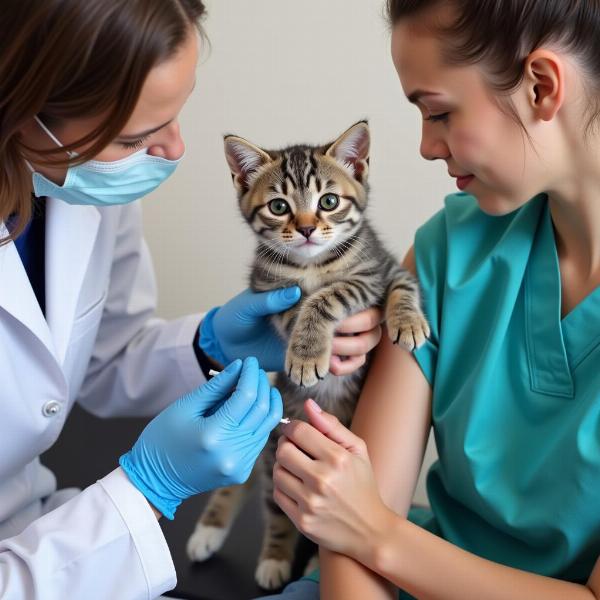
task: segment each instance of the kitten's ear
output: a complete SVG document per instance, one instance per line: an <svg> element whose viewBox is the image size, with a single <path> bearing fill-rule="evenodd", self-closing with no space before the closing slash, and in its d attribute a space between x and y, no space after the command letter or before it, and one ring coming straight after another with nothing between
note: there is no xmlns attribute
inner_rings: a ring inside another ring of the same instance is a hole
<svg viewBox="0 0 600 600"><path fill-rule="evenodd" d="M272 158L265 152L244 139L236 136L229 135L224 138L224 145L226 158L231 171L235 187L242 193L246 192L249 188L252 182L252 178L260 167L272 161Z"/></svg>
<svg viewBox="0 0 600 600"><path fill-rule="evenodd" d="M351 171L353 175L359 182L364 183L367 179L369 163L370 143L370 133L368 124L365 120L355 124L340 136L326 151L326 155L335 159Z"/></svg>

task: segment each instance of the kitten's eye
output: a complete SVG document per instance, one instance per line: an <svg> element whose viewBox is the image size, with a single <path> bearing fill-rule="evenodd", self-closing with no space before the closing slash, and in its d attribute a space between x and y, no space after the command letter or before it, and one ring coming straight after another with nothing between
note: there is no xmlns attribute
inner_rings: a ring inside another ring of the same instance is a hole
<svg viewBox="0 0 600 600"><path fill-rule="evenodd" d="M335 194L330 193L325 195L320 198L319 204L320 208L327 211L331 211L338 207L339 203L339 197Z"/></svg>
<svg viewBox="0 0 600 600"><path fill-rule="evenodd" d="M291 211L288 203L282 199L275 199L270 201L268 205L270 210L273 214L277 216L281 216Z"/></svg>

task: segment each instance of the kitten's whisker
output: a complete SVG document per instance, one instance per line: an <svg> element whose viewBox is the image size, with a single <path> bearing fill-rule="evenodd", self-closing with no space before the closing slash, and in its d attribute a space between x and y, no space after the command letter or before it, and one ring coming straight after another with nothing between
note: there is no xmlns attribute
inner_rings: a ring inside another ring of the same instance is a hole
<svg viewBox="0 0 600 600"><path fill-rule="evenodd" d="M289 252L289 248L285 247L283 248L284 252L280 254L276 264L277 268L277 272L281 275L283 268L284 262Z"/></svg>
<svg viewBox="0 0 600 600"><path fill-rule="evenodd" d="M345 250L345 256L344 254L346 268L350 268L351 266L356 264L357 258L364 263L369 263L371 257L363 251L362 245L358 245L351 242L345 241L339 245L341 250Z"/></svg>
<svg viewBox="0 0 600 600"><path fill-rule="evenodd" d="M277 273L279 264L280 262L282 267L287 252L290 250L286 247L281 245L278 241L274 240L269 240L271 243L271 249L275 256L268 264L267 279L270 279L271 275L271 268L275 267L275 273ZM283 253L281 252L283 249Z"/></svg>
<svg viewBox="0 0 600 600"><path fill-rule="evenodd" d="M358 256L361 260L365 261L369 261L371 257L365 253L364 248L365 248L363 240L355 236L351 236L345 240L339 245L343 245L346 250L353 250Z"/></svg>

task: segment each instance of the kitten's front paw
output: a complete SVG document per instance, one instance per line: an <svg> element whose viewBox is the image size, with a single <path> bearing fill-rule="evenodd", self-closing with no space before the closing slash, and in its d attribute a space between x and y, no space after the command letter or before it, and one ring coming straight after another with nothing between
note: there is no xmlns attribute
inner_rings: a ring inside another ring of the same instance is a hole
<svg viewBox="0 0 600 600"><path fill-rule="evenodd" d="M326 376L329 370L330 356L329 350L324 350L316 356L303 356L292 348L291 344L286 355L286 372L291 381L298 385L305 387L310 387L316 384Z"/></svg>
<svg viewBox="0 0 600 600"><path fill-rule="evenodd" d="M411 351L423 345L430 334L430 328L424 315L420 310L416 311L408 311L390 311L386 319L386 324L389 337L394 344L401 344Z"/></svg>

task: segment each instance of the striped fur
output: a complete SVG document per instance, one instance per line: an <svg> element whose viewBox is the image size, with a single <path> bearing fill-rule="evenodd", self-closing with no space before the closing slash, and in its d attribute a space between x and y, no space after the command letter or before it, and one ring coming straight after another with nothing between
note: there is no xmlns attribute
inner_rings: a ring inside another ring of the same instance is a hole
<svg viewBox="0 0 600 600"><path fill-rule="evenodd" d="M328 373L334 330L345 318L368 307L379 306L384 309L388 334L394 343L401 343L410 349L423 343L430 332L420 306L419 288L416 281L381 244L366 217L369 134L368 124L361 121L348 130L335 143L322 147L295 146L279 151L265 151L238 137L228 136L225 140L226 154L238 194L241 213L259 239L249 284L257 292L298 284L302 290L302 299L295 307L272 318L273 326L288 343L284 371L276 375L276 383L284 400L284 415L293 418L304 419L302 407L306 399L313 398L326 410L349 426L368 367L368 363L350 375L337 377ZM293 526L272 499L272 472L279 431L274 431L254 472L260 471L266 518L265 535L256 575L258 583L267 590L277 588L288 580L297 536ZM231 487L214 492L199 522L198 528L215 527L227 532L238 510L241 492ZM204 535L200 543L204 551L188 550L193 559L206 555L210 536Z"/></svg>

